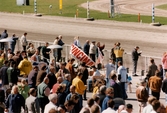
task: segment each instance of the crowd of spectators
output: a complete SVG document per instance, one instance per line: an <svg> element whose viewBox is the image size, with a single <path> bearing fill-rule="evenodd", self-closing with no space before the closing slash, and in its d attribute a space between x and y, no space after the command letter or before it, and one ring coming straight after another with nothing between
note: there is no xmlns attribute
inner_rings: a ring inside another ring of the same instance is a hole
<svg viewBox="0 0 167 113"><path fill-rule="evenodd" d="M63 62L61 58L62 57L61 53L62 49L60 48L52 50L48 48L49 44L47 41L44 46L40 46L36 49L32 43L28 43L26 37L28 33L24 33L20 40L22 47L23 47L21 52L15 50L15 42L10 42L10 48L6 48L6 43L1 43L0 70L0 77L1 81L0 90L0 112L11 113L20 113L24 112L31 113L97 113L132 113L133 109L134 109L132 104L125 104L125 100L128 98L127 91L127 86L130 86L131 84L128 73L126 68L123 64L123 54L124 50L119 42L115 43L113 48L111 50L111 57L107 64L103 65L99 62L95 62L99 54L98 55L99 50L104 57L103 49L105 48L105 45L100 46L100 42L92 41L90 45L88 39L82 49L82 47L79 41L79 37L78 36L74 38L74 44L79 48L83 50L97 65L92 66L92 67L88 67L85 62L81 62L77 67L74 66L75 60L74 58L70 58L67 62ZM151 59L148 73L145 79L141 80L140 84L136 90L136 96L138 103L139 113L166 113L165 109L166 107L159 101L161 88L167 95L167 80L163 72L164 70L166 73L166 68L163 69L162 65L159 65L159 69L155 64L154 59ZM139 48L137 45L132 52L137 58L131 57L134 65L133 75L134 73L136 77L137 64L137 60L141 53L136 52ZM53 45L59 45L63 47L64 43L60 34L54 41ZM8 38L7 31L6 29L1 35L1 38ZM87 98L86 91L93 91L92 97ZM167 62L166 54L165 52L162 60L164 64ZM50 55L53 52L57 59L51 60ZM106 68L106 73L102 74L99 70L101 68ZM83 105L83 100L87 101L87 105ZM149 90L151 90L152 96L149 96ZM90 68L94 71L92 75L90 71ZM8 50L6 52L2 50ZM15 37L15 34L12 36Z"/></svg>

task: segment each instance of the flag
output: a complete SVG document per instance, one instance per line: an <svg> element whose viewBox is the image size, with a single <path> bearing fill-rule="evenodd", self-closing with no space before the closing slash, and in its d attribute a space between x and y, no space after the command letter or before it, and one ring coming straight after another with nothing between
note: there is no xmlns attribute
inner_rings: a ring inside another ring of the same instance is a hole
<svg viewBox="0 0 167 113"><path fill-rule="evenodd" d="M96 62L97 64L101 63L102 65L103 60L103 56L98 46L98 57Z"/></svg>
<svg viewBox="0 0 167 113"><path fill-rule="evenodd" d="M79 48L75 45L73 44L72 43L71 48L70 54L76 59L77 59L82 62L85 62L87 66L94 66L95 64L95 62L87 55Z"/></svg>

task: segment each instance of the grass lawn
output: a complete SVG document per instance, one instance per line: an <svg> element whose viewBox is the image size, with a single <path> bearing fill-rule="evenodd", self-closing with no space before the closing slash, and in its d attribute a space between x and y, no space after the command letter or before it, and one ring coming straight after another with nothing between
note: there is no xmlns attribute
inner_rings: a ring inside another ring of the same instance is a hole
<svg viewBox="0 0 167 113"><path fill-rule="evenodd" d="M158 6L155 8L164 9L162 10L167 10L167 4L163 4L163 5Z"/></svg>
<svg viewBox="0 0 167 113"><path fill-rule="evenodd" d="M74 17L75 13L76 15L76 11L78 8L78 14L80 18L85 18L87 17L86 13L87 13L86 9L77 6L80 5L82 3L84 3L88 1L86 0L63 0L63 5L62 14L60 14L59 5L59 0L37 0L37 7L38 13L46 15L67 16L65 17ZM28 0L30 1L30 5L28 6L17 6L16 4L16 0L1 0L0 5L0 11L3 12L21 13L23 13L23 11L26 13L34 13L34 0ZM90 17L95 17L93 18L98 19L113 20L120 21L133 22L137 22L138 20L138 16L136 15L125 14L121 14L121 16L117 16L114 18L108 18L108 13L103 13L98 11L90 10ZM155 21L158 22L160 22L162 24L167 24L167 18L165 17L155 17ZM140 17L143 23L151 23L151 16L144 16L140 15L142 16ZM52 9L50 11L49 6L50 5L52 5ZM92 1L94 0L89 0Z"/></svg>

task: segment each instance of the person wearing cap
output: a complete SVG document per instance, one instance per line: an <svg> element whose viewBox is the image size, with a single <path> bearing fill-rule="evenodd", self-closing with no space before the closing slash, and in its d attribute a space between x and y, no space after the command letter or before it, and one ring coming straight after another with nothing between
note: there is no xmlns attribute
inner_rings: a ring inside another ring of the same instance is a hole
<svg viewBox="0 0 167 113"><path fill-rule="evenodd" d="M139 108L138 113L142 113L144 107L146 106L149 95L147 90L146 87L146 82L144 79L140 81L140 86L138 86L138 88L136 90L136 95L138 102L138 104Z"/></svg>
<svg viewBox="0 0 167 113"><path fill-rule="evenodd" d="M136 72L137 70L137 65L138 59L141 54L141 52L138 52L139 48L137 45L132 52L132 58L133 66L133 70L132 74L133 76L137 76Z"/></svg>
<svg viewBox="0 0 167 113"><path fill-rule="evenodd" d="M97 42L93 41L92 41L91 45L90 43L89 54L91 59L95 62L96 60L96 52L97 48L95 44Z"/></svg>
<svg viewBox="0 0 167 113"><path fill-rule="evenodd" d="M25 104L27 112L30 113L40 113L39 107L39 103L37 97L36 96L36 92L35 88L31 88L29 91L29 96L26 100Z"/></svg>
<svg viewBox="0 0 167 113"><path fill-rule="evenodd" d="M123 110L119 113L132 113L133 109L133 105L131 104L126 104L125 109L126 110Z"/></svg>

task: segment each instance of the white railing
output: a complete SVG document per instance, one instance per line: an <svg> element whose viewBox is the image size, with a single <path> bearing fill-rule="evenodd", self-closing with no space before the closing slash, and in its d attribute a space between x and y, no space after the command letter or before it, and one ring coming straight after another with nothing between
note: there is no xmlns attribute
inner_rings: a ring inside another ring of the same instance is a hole
<svg viewBox="0 0 167 113"><path fill-rule="evenodd" d="M153 58L155 62L157 65L161 64L161 57L149 56L144 55L142 54L139 58L137 67L137 71L140 72L141 72L143 69L145 73L148 69L149 64L150 66L150 60L148 59ZM132 58L131 53L125 53L123 57L123 65L127 68L129 68L130 72L133 68L132 61ZM66 44L63 47L62 53L62 57L66 58L65 59L66 62L70 57L70 50L71 46ZM44 46L45 42L43 41L29 40L27 41L33 43L36 48L39 46ZM106 64L107 63L109 58L110 58L110 50L105 50L103 51L105 56L104 57L104 64ZM20 45L20 41L17 42L16 50L20 50L23 48ZM49 44L53 44L53 42L49 42ZM52 54L51 57L53 58Z"/></svg>

